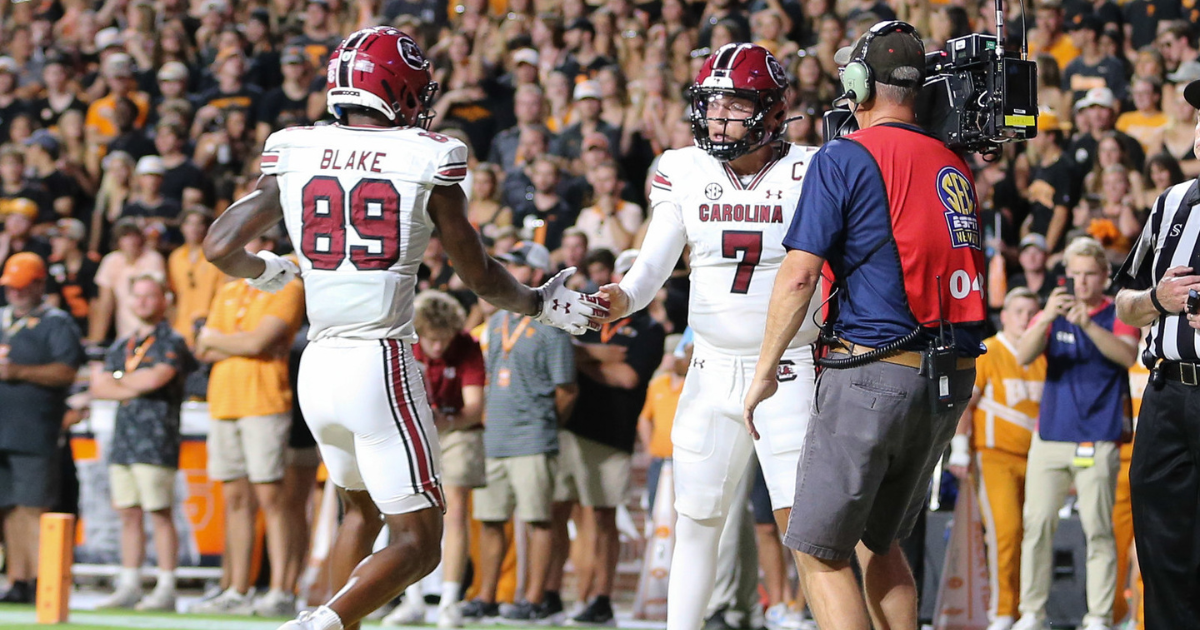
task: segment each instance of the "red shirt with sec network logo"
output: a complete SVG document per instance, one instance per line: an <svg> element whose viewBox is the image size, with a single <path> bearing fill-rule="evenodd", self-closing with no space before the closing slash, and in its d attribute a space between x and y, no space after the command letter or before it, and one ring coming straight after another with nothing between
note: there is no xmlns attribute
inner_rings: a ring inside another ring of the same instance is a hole
<svg viewBox="0 0 1200 630"><path fill-rule="evenodd" d="M419 343L413 346L414 357L424 365L426 388L430 404L435 409L445 413L455 413L463 407L462 387L474 385L481 386L485 385L486 373L482 352L478 343L468 333L460 332L451 342L440 359L431 359L422 350Z"/></svg>

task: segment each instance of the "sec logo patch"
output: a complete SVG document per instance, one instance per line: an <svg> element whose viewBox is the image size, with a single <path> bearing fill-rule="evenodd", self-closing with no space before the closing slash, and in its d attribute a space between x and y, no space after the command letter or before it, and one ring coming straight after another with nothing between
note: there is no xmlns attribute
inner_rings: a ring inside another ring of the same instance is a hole
<svg viewBox="0 0 1200 630"><path fill-rule="evenodd" d="M953 248L970 247L980 250L982 242L974 190L968 178L959 170L952 166L946 166L938 172L936 185L938 196L945 209L944 214Z"/></svg>

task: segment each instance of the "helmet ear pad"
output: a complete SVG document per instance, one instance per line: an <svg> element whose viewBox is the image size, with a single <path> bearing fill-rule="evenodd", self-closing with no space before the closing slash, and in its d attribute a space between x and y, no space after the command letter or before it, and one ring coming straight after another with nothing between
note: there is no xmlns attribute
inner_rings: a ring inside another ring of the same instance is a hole
<svg viewBox="0 0 1200 630"><path fill-rule="evenodd" d="M854 94L852 101L857 104L863 104L873 96L873 87L874 81L872 69L862 59L855 59L843 68L841 74L842 92Z"/></svg>

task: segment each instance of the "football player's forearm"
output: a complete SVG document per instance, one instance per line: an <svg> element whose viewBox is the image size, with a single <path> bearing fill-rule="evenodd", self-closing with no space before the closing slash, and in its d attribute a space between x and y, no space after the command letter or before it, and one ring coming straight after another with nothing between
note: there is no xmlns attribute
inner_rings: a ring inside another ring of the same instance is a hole
<svg viewBox="0 0 1200 630"><path fill-rule="evenodd" d="M537 315L541 306L535 290L520 283L509 273L499 261L485 255L477 273L464 275L460 269L459 275L466 286L478 296L499 309L525 315Z"/></svg>
<svg viewBox="0 0 1200 630"><path fill-rule="evenodd" d="M656 213L649 226L639 254L629 272L619 283L621 288L629 298L629 311L625 313L610 313L615 317L621 317L646 308L671 275L686 243L686 236L681 225L674 222L665 214L671 210L663 207L663 213Z"/></svg>
<svg viewBox="0 0 1200 630"><path fill-rule="evenodd" d="M258 278L265 270L265 261L245 251L245 245L277 224L282 218L282 209L279 202L279 190L276 178L272 176L261 176L256 189L230 206L212 225L203 245L205 257L227 275L243 278Z"/></svg>

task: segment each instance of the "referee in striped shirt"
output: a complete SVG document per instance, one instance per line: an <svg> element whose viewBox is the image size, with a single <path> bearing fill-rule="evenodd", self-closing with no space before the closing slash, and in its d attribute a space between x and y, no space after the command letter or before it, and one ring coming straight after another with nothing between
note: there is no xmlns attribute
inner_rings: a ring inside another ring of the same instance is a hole
<svg viewBox="0 0 1200 630"><path fill-rule="evenodd" d="M1190 288L1200 291L1200 181L1192 180L1168 188L1156 202L1140 238L1116 276L1118 317L1130 325L1149 328L1148 347L1142 359L1151 370L1150 385L1144 393L1130 473L1135 538L1145 589L1145 628L1200 628L1200 388L1200 315L1187 315L1186 304ZM1186 101L1200 110L1200 81L1193 81L1183 90ZM1196 133L1196 151L1200 154L1200 119L1198 115Z"/></svg>

